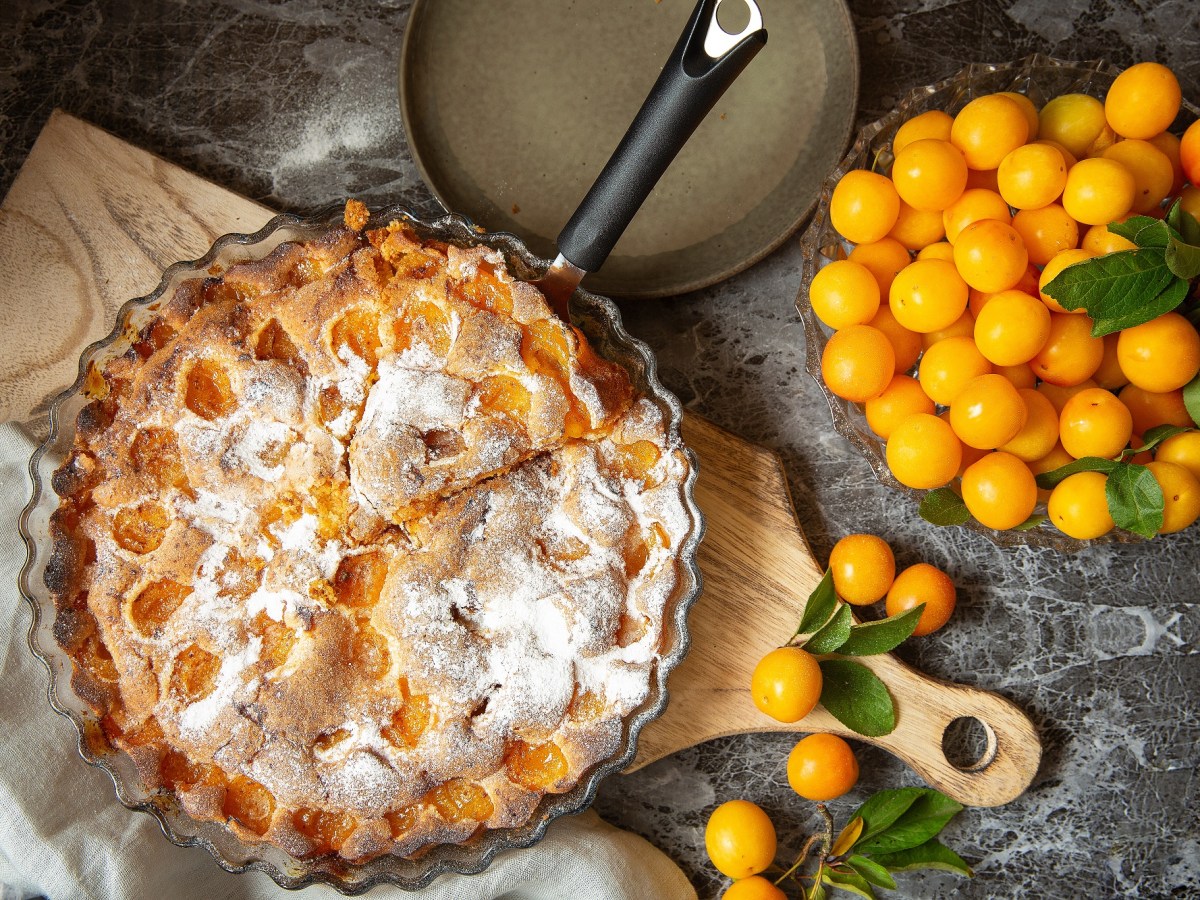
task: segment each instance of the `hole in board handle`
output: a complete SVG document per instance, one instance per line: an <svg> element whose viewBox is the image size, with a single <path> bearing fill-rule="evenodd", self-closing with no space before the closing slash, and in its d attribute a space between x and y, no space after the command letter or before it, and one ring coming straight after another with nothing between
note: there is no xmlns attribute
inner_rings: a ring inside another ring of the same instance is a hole
<svg viewBox="0 0 1200 900"><path fill-rule="evenodd" d="M960 717L953 720L947 725L942 737L942 750L950 764L960 771L969 772L976 772L986 768L994 761L997 753L997 740L995 732L986 722L974 717Z"/></svg>

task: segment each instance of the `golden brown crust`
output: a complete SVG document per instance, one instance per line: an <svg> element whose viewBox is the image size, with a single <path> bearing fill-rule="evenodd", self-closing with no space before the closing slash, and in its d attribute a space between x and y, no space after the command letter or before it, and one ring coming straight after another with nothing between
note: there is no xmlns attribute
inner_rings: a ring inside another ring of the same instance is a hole
<svg viewBox="0 0 1200 900"><path fill-rule="evenodd" d="M53 479L62 501L51 522L55 548L45 577L57 607L55 637L75 661L73 688L101 717L100 742L128 753L146 782L195 818L225 822L242 840L271 842L298 857L332 852L356 862L386 853L405 855L527 821L546 792L565 792L619 743L622 718L645 698L663 641L664 614L677 583L675 553L689 526L677 488L688 464L667 436L658 407L635 395L625 371L594 354L581 335L555 318L537 290L510 278L498 253L423 240L399 223L363 233L368 212L352 202L342 227L208 279L184 283L116 360L87 378L94 399L78 416L76 446Z"/></svg>

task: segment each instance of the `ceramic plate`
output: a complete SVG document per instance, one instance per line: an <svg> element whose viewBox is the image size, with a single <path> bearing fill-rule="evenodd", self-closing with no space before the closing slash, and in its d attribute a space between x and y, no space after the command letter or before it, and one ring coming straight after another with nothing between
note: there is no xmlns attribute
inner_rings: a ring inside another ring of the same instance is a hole
<svg viewBox="0 0 1200 900"><path fill-rule="evenodd" d="M401 107L411 151L426 183L446 209L466 215L489 230L513 231L540 256L554 257L554 240L619 142L670 53L695 5L691 0L415 0L411 11L400 64ZM825 176L840 160L853 126L858 86L857 46L849 12L840 0L758 0L769 36L767 44L694 135L636 217L604 267L584 282L591 291L620 296L663 297L712 285L757 262L791 235L813 208ZM721 23L735 32L748 15L743 4L725 3Z"/></svg>

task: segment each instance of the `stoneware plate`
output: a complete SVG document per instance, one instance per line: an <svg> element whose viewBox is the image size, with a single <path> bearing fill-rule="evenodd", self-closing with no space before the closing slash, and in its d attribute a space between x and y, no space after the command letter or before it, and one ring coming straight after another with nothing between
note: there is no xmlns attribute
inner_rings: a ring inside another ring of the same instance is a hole
<svg viewBox="0 0 1200 900"><path fill-rule="evenodd" d="M554 257L554 240L613 151L649 91L694 5L692 0L498 0L414 0L399 65L401 106L410 149L424 180L446 209L466 215L491 231L512 231L540 256ZM702 124L650 196L601 271L583 282L592 292L631 297L660 297L698 289L730 277L765 256L796 230L814 206L824 177L840 160L853 126L858 86L857 46L850 15L842 0L759 0L769 38L767 45ZM720 9L721 26L737 31L749 14L746 5L728 0Z"/></svg>

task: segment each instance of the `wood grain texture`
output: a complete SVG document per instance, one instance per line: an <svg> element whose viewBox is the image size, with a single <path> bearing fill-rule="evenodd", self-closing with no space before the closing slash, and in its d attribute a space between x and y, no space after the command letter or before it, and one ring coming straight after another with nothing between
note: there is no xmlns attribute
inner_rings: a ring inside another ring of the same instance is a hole
<svg viewBox="0 0 1200 900"><path fill-rule="evenodd" d="M671 700L664 715L643 729L633 769L713 737L753 731L828 731L871 742L901 757L930 784L967 805L986 806L1007 803L1025 791L1036 773L1041 755L1040 741L1030 720L1018 707L993 693L929 678L889 654L859 659L880 677L892 693L897 711L897 728L882 738L862 738L850 732L820 706L794 726L784 725L759 712L749 697L750 676L758 660L792 634L803 612L804 602L823 575L796 520L781 460L772 452L738 438L700 417L687 416L683 436L701 460L696 495L708 526L698 554L705 587L688 620L692 647L669 681ZM967 772L952 765L941 748L945 728L960 716L979 719L988 735L988 749L976 767Z"/></svg>
<svg viewBox="0 0 1200 900"><path fill-rule="evenodd" d="M0 348L0 419L28 419L42 412L48 400L74 380L81 349L110 331L116 310L125 300L153 291L165 266L202 255L220 233L256 231L270 216L270 211L121 141L67 114L55 111L0 210L0 304L5 316ZM644 729L633 769L713 737L742 732L788 729L758 712L748 696L749 676L757 660L791 634L821 573L794 515L783 468L777 456L690 414L684 422L684 435L701 460L696 496L709 524L699 553L705 591L690 615L691 651L670 680L671 700L665 715ZM1040 743L1029 719L1011 703L988 692L929 679L889 655L864 660L890 688L897 705L897 729L889 736L868 740L903 758L933 786L969 805L995 805L1016 798L1034 778L1040 757ZM967 772L950 765L941 748L945 726L962 715L980 719L990 735L986 764ZM820 706L793 729L849 733Z"/></svg>
<svg viewBox="0 0 1200 900"><path fill-rule="evenodd" d="M152 292L162 271L173 262L201 256L221 233L257 231L273 212L118 139L96 127L56 109L43 130L0 209L0 295L4 326L0 335L0 420L25 420L44 410L50 399L74 381L81 349L111 331L117 309L127 300Z"/></svg>

